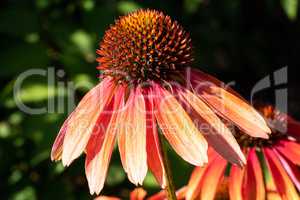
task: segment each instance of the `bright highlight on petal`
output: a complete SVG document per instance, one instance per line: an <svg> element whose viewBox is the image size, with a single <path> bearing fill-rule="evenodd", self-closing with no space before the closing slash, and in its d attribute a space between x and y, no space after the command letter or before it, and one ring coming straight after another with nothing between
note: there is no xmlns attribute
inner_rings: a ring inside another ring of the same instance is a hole
<svg viewBox="0 0 300 200"><path fill-rule="evenodd" d="M124 110L122 114L122 119L120 119L121 124L119 130L119 148L123 166L128 175L129 180L135 184L142 184L147 172L147 163L146 140L146 111L144 98L139 87L136 90L131 92L130 96L129 96Z"/></svg>
<svg viewBox="0 0 300 200"><path fill-rule="evenodd" d="M195 165L200 166L207 162L207 142L201 134L197 129L190 118L176 99L173 95L166 90L162 88L157 84L155 84L153 89L153 93L155 96L155 104L156 110L155 115L160 128L167 139L176 152L184 159L188 162Z"/></svg>

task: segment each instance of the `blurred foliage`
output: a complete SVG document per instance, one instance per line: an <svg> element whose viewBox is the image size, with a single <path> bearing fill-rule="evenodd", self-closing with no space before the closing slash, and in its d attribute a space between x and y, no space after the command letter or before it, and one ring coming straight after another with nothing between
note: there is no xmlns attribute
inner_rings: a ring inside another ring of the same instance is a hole
<svg viewBox="0 0 300 200"><path fill-rule="evenodd" d="M28 106L35 108L46 106L51 98L56 106L60 101L65 102L68 97L67 83L73 82L76 86L76 102L97 82L96 57L95 52L106 28L119 16L139 8L154 8L164 11L180 22L192 35L195 59L195 66L209 72L225 81L236 80L236 89L247 98L253 85L260 79L277 69L289 65L289 83L291 99L290 108L296 117L299 112L299 81L298 74L300 45L299 41L300 29L298 14L299 7L298 0L283 0L279 1L263 0L244 1L238 0L223 1L211 0L146 1L88 0L22 0L2 0L0 4L0 63L1 69L0 78L0 163L0 198L16 200L53 199L90 199L84 172L84 161L83 156L65 170L60 163L50 162L49 155L51 146L63 121L70 110L59 108L44 114L30 115L21 111L15 104L15 97L19 98ZM103 194L110 194L125 197L134 186L129 183L120 163L119 154L114 152ZM176 186L180 187L187 182L192 166L180 159L171 149L170 155ZM50 74L49 67L55 67L55 84L50 86L46 76L31 76L25 80L20 91L13 95L14 85L20 74L30 69L43 69ZM148 193L158 192L159 188L150 172L144 183Z"/></svg>

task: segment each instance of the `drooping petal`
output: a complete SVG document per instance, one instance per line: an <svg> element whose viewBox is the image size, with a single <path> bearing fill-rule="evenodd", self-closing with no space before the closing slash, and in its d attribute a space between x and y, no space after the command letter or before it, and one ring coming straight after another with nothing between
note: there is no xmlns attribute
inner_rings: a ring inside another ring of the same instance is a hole
<svg viewBox="0 0 300 200"><path fill-rule="evenodd" d="M278 152L276 151L273 152L276 154L280 161L282 165L293 182L296 187L299 192L300 190L300 171L298 167L299 166L294 165L291 161L288 160Z"/></svg>
<svg viewBox="0 0 300 200"><path fill-rule="evenodd" d="M118 141L119 149L123 166L128 175L129 180L135 184L142 184L147 172L147 163L146 140L146 111L144 98L141 92L140 87L131 92L126 104L125 109L122 114L122 118L118 136L119 136Z"/></svg>
<svg viewBox="0 0 300 200"><path fill-rule="evenodd" d="M245 179L243 196L245 200L258 200L265 199L265 191L263 177L262 170L254 148L251 148L248 154Z"/></svg>
<svg viewBox="0 0 300 200"><path fill-rule="evenodd" d="M243 200L242 194L242 190L243 180L245 172L245 166L244 168L240 168L236 166L232 166L230 171L229 182L229 193L230 199L235 200Z"/></svg>
<svg viewBox="0 0 300 200"><path fill-rule="evenodd" d="M130 194L130 200L142 200L146 197L147 193L144 189L140 188L135 188Z"/></svg>
<svg viewBox="0 0 300 200"><path fill-rule="evenodd" d="M67 128L70 118L71 120L72 112L67 119L66 119L61 128L58 134L52 147L51 154L51 158L52 162L53 160L57 161L61 159L63 147L63 144Z"/></svg>
<svg viewBox="0 0 300 200"><path fill-rule="evenodd" d="M97 124L94 128L93 133L90 138L86 148L86 154L87 152L85 167L86 175L88 182L91 194L99 194L103 187L108 169L109 164L115 141L116 135L116 130L118 123L117 118L118 120L119 111L121 104L124 100L125 90L124 88L118 88L114 97L110 104L103 111L100 115L97 121Z"/></svg>
<svg viewBox="0 0 300 200"><path fill-rule="evenodd" d="M211 146L221 155L227 160L233 163L241 166L246 163L245 157L240 148L238 143L236 141L231 132L216 115L204 102L191 92L187 90L182 88L177 90L178 93L181 98L181 100L187 103L192 106L192 108L188 107L187 109L189 109L195 119L198 129L205 137ZM192 111L195 110L195 112Z"/></svg>
<svg viewBox="0 0 300 200"><path fill-rule="evenodd" d="M203 173L206 171L207 167L211 165L212 161L216 158L217 154L215 151L210 148L208 150L208 164L202 167L195 167L195 168L192 173L187 186L186 193L186 199L188 200L192 200L199 196L201 188L201 183L202 179L205 174Z"/></svg>
<svg viewBox="0 0 300 200"><path fill-rule="evenodd" d="M207 162L207 142L201 134L197 129L190 118L176 99L173 95L166 90L162 88L157 84L154 84L153 90L155 106L156 111L155 115L160 128L167 139L176 152L185 160L190 163L196 165L202 165Z"/></svg>
<svg viewBox="0 0 300 200"><path fill-rule="evenodd" d="M219 183L221 182L224 177L224 175L225 169L227 165L227 161L222 158L222 157L218 155L211 163L207 168L204 173L205 173L201 182L201 186L200 199L211 200L213 200L215 196Z"/></svg>
<svg viewBox="0 0 300 200"><path fill-rule="evenodd" d="M275 183L277 191L280 194L283 199L290 200L299 199L299 197L292 182L285 171L272 149L268 148L264 148L263 150L267 161L268 167L271 173Z"/></svg>
<svg viewBox="0 0 300 200"><path fill-rule="evenodd" d="M297 165L300 165L300 144L297 143L293 141L285 140L281 140L276 144L275 148L292 162Z"/></svg>
<svg viewBox="0 0 300 200"><path fill-rule="evenodd" d="M165 170L162 158L162 154L159 140L157 130L156 121L153 110L153 105L152 92L150 91L146 91L145 97L146 111L147 133L146 145L147 147L147 157L148 165L153 174L158 182L162 188L165 188L166 184L166 177Z"/></svg>
<svg viewBox="0 0 300 200"><path fill-rule="evenodd" d="M248 103L238 96L236 94L232 89L224 89L225 84L200 71L192 70L191 79L191 83L194 90L199 96L201 98L205 101L221 116L228 120L233 122L244 131L251 136L256 137L268 138L268 133L272 133L271 132L262 116L252 107Z"/></svg>
<svg viewBox="0 0 300 200"><path fill-rule="evenodd" d="M112 96L115 85L110 78L106 78L99 84L87 93L80 102L76 109L73 112L71 117L68 121L64 140L63 144L62 161L64 166L67 166L82 153L92 133L95 124L100 114L105 106L110 100Z"/></svg>

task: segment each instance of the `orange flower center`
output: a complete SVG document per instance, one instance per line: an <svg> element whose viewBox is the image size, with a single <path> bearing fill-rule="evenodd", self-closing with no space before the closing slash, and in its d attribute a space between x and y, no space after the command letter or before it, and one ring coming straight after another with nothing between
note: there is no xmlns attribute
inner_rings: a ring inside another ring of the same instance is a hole
<svg viewBox="0 0 300 200"><path fill-rule="evenodd" d="M119 18L105 33L103 40L100 44L100 48L97 52L100 57L96 60L100 63L99 68L104 76L111 76L116 78L116 80L137 83L149 80L168 80L182 68L191 64L192 60L191 53L192 53L191 40L188 33L184 31L182 27L175 21L161 12L150 10L139 10L126 16Z"/></svg>

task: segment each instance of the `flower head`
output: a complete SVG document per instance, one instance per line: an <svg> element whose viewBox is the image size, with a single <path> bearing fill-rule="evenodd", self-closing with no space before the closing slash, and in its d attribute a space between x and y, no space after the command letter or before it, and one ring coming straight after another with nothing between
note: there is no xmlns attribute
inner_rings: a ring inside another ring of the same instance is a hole
<svg viewBox="0 0 300 200"><path fill-rule="evenodd" d="M270 105L259 105L258 108L263 114L272 128L272 133L269 139L254 138L250 138L241 131L237 131L235 135L243 151L247 158L247 164L242 168L232 165L222 158L214 150L210 149L210 159L207 165L203 168L197 167L193 172L190 179L186 195L186 199L194 199L199 196L203 199L213 199L215 198L236 200L245 199L253 200L268 199L300 199L296 190L300 191L300 171L298 167L300 164L300 143L296 139L300 133L300 124L290 117L285 114L280 112Z"/></svg>
<svg viewBox="0 0 300 200"><path fill-rule="evenodd" d="M99 69L103 72L103 76L111 76L120 81L127 82L138 83L150 80L162 81L163 80L172 80L172 76L176 75L182 69L191 65L192 59L192 55L191 40L188 33L174 20L160 12L151 10L139 10L119 19L107 30L97 53L101 56L97 59L100 63Z"/></svg>
<svg viewBox="0 0 300 200"><path fill-rule="evenodd" d="M91 194L98 193L102 190L114 145L117 140L122 164L128 176L129 180L135 184L142 184L149 167L162 188L166 185L166 177L161 152L159 131L161 131L172 147L183 159L192 164L200 166L207 162L207 141L225 158L234 163L241 165L245 162L244 156L229 129L224 125L219 116L234 123L250 135L258 137L267 137L270 131L262 117L230 88L223 88L224 84L216 79L202 72L188 68L192 62L190 40L188 35L177 22L160 12L149 10L140 10L125 16L121 17L106 33L98 51L100 56L98 60L103 80L86 94L75 109L64 123L53 146L51 156L53 160L61 160L65 166L71 165L72 161L85 152L86 156L85 170Z"/></svg>

